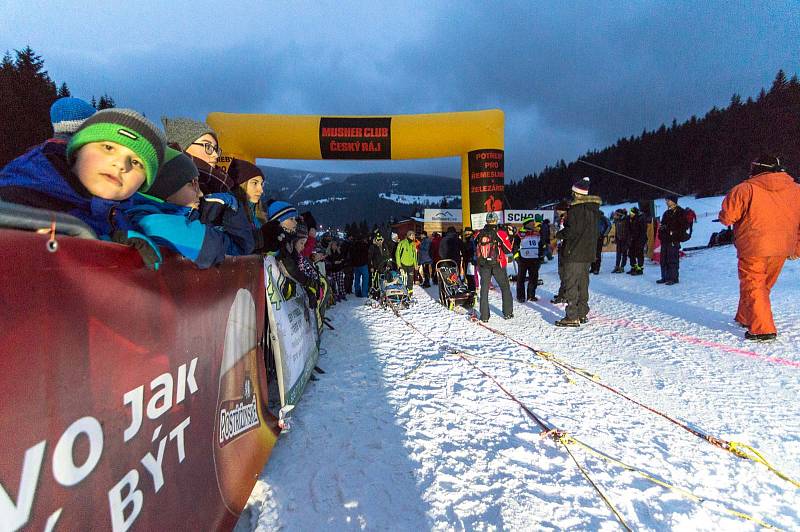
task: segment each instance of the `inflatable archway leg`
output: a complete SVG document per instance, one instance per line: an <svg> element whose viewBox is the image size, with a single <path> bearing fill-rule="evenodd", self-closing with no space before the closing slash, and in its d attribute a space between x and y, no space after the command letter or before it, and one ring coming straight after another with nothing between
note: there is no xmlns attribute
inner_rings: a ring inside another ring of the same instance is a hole
<svg viewBox="0 0 800 532"><path fill-rule="evenodd" d="M462 227L472 227L471 218L470 191L469 184L469 161L468 154L463 154L461 157L461 195L462 217Z"/></svg>

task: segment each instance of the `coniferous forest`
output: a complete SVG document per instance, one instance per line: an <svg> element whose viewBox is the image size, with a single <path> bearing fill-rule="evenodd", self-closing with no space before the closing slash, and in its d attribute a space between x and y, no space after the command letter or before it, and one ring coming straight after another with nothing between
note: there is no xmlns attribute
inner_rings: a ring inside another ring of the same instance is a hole
<svg viewBox="0 0 800 532"><path fill-rule="evenodd" d="M737 93L732 96L728 107L721 109L714 107L702 118L692 117L681 125L674 121L653 131L645 131L638 137L621 138L613 145L598 151L590 151L579 158L594 164L684 195L694 194L703 196L723 194L749 175L749 163L762 153L778 155L796 179L800 165L800 82L795 74L790 80L782 70L776 75L769 90L763 89L754 100L751 96L744 102ZM530 208L567 198L572 184L581 176L591 176L593 194L600 195L606 203L643 200L663 197L665 192L606 172L576 161L567 164L564 160L506 186L506 195L512 206Z"/></svg>
<svg viewBox="0 0 800 532"><path fill-rule="evenodd" d="M29 46L21 50L15 50L13 55L7 51L0 62L0 141L0 168L27 150L52 136L53 132L49 113L50 107L57 98L71 95L69 87L63 82L57 87L45 69L43 59ZM97 101L92 95L91 102L98 110L116 106L113 98L105 94Z"/></svg>
<svg viewBox="0 0 800 532"><path fill-rule="evenodd" d="M750 162L761 153L775 154L781 157L791 174L797 177L800 160L800 84L796 74L789 79L780 69L769 88L743 101L739 94L732 95L729 105L722 109L714 107L701 118L694 116L682 123L662 124L658 129L618 140L614 145L589 152L570 164L562 160L518 181L506 183L506 196L512 208L528 208L558 201L569 196L570 187L579 176L592 177L592 193L599 195L607 202L635 201L662 197L666 192L609 173L579 162L583 160L684 195L712 195L724 193L748 175ZM30 46L4 55L0 64L0 142L0 167L53 134L48 112L55 98L71 95L65 81L57 86L45 69L43 59ZM99 109L115 106L114 99L104 93L98 101L92 96L91 103Z"/></svg>

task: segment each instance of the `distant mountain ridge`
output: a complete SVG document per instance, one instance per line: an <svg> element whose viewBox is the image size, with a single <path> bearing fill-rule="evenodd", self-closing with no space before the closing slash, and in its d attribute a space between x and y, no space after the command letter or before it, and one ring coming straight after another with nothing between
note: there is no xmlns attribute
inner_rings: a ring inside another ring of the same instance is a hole
<svg viewBox="0 0 800 532"><path fill-rule="evenodd" d="M384 223L391 218L400 218L413 215L426 207L439 206L442 200L446 198L448 207L460 209L460 179L422 174L388 172L352 174L304 171L259 165L264 170L266 179L265 194L269 197L290 202L302 212L308 210L313 213L318 222L326 226L344 227L347 223L365 221L370 226ZM394 197L394 201L385 196Z"/></svg>

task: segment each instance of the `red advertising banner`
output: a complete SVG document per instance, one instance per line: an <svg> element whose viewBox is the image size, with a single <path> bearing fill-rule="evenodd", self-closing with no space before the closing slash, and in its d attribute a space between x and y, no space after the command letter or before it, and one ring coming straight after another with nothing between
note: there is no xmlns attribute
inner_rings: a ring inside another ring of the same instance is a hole
<svg viewBox="0 0 800 532"><path fill-rule="evenodd" d="M0 391L3 397L0 410L0 529L121 530L198 530L229 529L234 525L278 437L277 420L266 410L267 392L263 353L264 291L261 257L230 258L217 267L202 271L180 257L170 256L158 272L147 271L134 249L110 243L61 237L55 254L46 250L47 236L0 229Z"/></svg>
<svg viewBox="0 0 800 532"><path fill-rule="evenodd" d="M391 117L320 117L320 150L322 159L391 159Z"/></svg>
<svg viewBox="0 0 800 532"><path fill-rule="evenodd" d="M472 214L503 211L505 207L503 202L504 194L504 151L497 149L482 149L468 152L469 192L470 210Z"/></svg>

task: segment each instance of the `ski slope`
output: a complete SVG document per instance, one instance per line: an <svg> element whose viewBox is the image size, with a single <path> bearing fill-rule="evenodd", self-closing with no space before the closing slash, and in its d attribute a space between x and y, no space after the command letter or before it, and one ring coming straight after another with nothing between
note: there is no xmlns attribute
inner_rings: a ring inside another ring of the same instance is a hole
<svg viewBox="0 0 800 532"><path fill-rule="evenodd" d="M731 320L738 301L735 249L731 246L690 252L682 259L680 284L670 287L655 284L660 268L648 262L643 277L610 274L614 254L605 254L601 275L591 277L589 323L577 329L555 328L553 322L563 316L563 306L548 303L558 285L556 261L544 264L538 303L514 304L515 320L500 320L500 292L489 292L493 315L488 325L506 334L505 338L438 304L436 288L416 290L418 304L396 316L389 310L375 310L352 298L335 306L330 314L335 330L325 332L320 366L327 372L309 386L256 485L237 530L532 530L536 529L617 530L620 522L580 471L562 443L540 436L541 428L498 385L502 385L537 417L602 453L704 499L700 502L657 484L573 443L567 447L627 525L636 530L755 530L759 525L730 512L741 512L770 525L789 530L800 528L800 490L762 465L719 448L646 409L578 375L561 370L511 339L555 355L560 360L596 375L602 383L692 428L722 439L753 445L779 472L800 481L800 261L787 262L771 299L779 336L775 343L754 343L743 340L743 330Z"/></svg>

